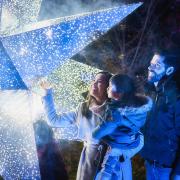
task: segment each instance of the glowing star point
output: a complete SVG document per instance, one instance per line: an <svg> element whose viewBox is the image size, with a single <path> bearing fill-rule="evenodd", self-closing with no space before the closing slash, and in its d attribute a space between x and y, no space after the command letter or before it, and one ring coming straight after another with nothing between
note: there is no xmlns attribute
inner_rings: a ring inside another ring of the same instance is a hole
<svg viewBox="0 0 180 180"><path fill-rule="evenodd" d="M48 39L52 39L53 33L52 29L48 29L45 33Z"/></svg>
<svg viewBox="0 0 180 180"><path fill-rule="evenodd" d="M1 33L4 34L8 34L12 32L17 28L21 28L25 25L33 22L37 22L37 20L42 0L10 0L12 1L6 0L2 1L2 0L0 2L0 6L2 9L0 26L1 28Z"/></svg>
<svg viewBox="0 0 180 180"><path fill-rule="evenodd" d="M28 80L37 76L45 76L49 74L64 63L90 43L96 39L95 33L100 32L99 36L104 34L115 25L121 21L140 6L143 3L133 3L135 4L123 5L119 7L100 10L94 12L81 14L79 15L60 18L54 19L33 24L30 26L24 28L25 31L23 31L19 34L15 34L10 36L3 37L2 40L4 46L14 64L24 81L28 84L27 80ZM23 57L19 54L21 47L20 45L21 43L31 51L31 53L23 53Z"/></svg>
<svg viewBox="0 0 180 180"><path fill-rule="evenodd" d="M28 54L28 50L25 48L21 48L19 53L21 57L22 56L24 56L27 52Z"/></svg>

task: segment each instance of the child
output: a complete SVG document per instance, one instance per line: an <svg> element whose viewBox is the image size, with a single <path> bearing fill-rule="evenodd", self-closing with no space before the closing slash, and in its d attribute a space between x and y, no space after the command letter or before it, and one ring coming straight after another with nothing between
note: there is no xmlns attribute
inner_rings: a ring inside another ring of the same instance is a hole
<svg viewBox="0 0 180 180"><path fill-rule="evenodd" d="M99 124L93 132L92 137L98 140L101 140L108 144L109 147L103 160L102 168L96 177L96 180L111 180L112 176L119 161L125 161L128 157L129 159L132 157L139 151L140 151L143 146L144 142L143 135L139 132L140 128L144 125L146 118L147 112L152 108L152 103L151 98L140 95L135 94L135 87L134 82L128 75L119 74L114 76L110 79L108 91L108 97L112 100L106 104L106 109L103 118L104 119L103 123ZM131 176L132 172L129 172Z"/></svg>

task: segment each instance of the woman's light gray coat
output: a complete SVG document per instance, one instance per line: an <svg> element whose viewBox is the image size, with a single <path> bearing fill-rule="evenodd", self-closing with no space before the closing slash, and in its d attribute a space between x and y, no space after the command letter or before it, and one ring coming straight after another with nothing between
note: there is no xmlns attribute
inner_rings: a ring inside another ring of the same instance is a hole
<svg viewBox="0 0 180 180"><path fill-rule="evenodd" d="M52 90L48 90L46 95L43 99L44 106L48 117L48 123L53 127L68 127L68 126L73 124L77 125L78 129L77 139L79 139L83 141L84 142L84 146L81 155L78 167L78 170L76 179L79 180L93 180L94 177L96 173L96 167L94 164L94 159L97 153L98 148L98 144L97 140L93 139L92 136L92 132L95 127L102 121L101 117L93 113L91 118L89 119L88 119L82 115L82 103L77 109L77 110L64 113L57 115L54 105L52 94Z"/></svg>

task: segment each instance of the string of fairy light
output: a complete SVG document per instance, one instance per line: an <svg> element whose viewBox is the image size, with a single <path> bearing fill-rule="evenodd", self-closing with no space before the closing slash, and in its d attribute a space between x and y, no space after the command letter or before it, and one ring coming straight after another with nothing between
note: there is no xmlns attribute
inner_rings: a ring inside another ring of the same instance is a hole
<svg viewBox="0 0 180 180"><path fill-rule="evenodd" d="M56 106L59 113L71 110L75 110L79 105L80 103L84 101L84 96L83 98L82 93L88 91L90 82L94 77L96 73L100 71L100 70L91 66L86 65L73 60L69 60L62 66L56 70L51 74L48 77L48 81L52 84L54 91L54 97ZM54 129L55 138L58 139L76 139L77 131L77 127L73 125L67 128L62 128Z"/></svg>
<svg viewBox="0 0 180 180"><path fill-rule="evenodd" d="M82 98L82 93L88 90L89 84L93 78L96 73L100 70L73 60L69 60L59 68L47 77L53 86L54 91L55 95L55 99L57 103L60 103L61 109L62 107L61 111L68 110L66 111L76 108L79 103L80 102L84 101L83 96Z"/></svg>

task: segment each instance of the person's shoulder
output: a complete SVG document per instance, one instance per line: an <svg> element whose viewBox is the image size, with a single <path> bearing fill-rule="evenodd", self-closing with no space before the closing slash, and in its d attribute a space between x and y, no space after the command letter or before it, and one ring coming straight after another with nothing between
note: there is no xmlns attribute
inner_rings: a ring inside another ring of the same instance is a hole
<svg viewBox="0 0 180 180"><path fill-rule="evenodd" d="M170 75L171 76L167 78L165 82L165 86L166 90L172 90L172 89L177 91L178 90L180 89L180 82L179 73L174 73L176 74Z"/></svg>
<svg viewBox="0 0 180 180"><path fill-rule="evenodd" d="M166 83L165 84L165 90L168 91L173 90L177 90L178 89L178 85L174 78L172 78Z"/></svg>
<svg viewBox="0 0 180 180"><path fill-rule="evenodd" d="M177 83L177 79L171 78L171 80L166 83L164 89L165 87L165 94L169 99L169 100L173 102L178 101L179 101L180 97L180 90L179 86L180 88L178 81Z"/></svg>
<svg viewBox="0 0 180 180"><path fill-rule="evenodd" d="M138 107L143 106L149 104L153 103L152 102L151 98L148 96L141 94L136 94L135 98L137 103L137 105Z"/></svg>
<svg viewBox="0 0 180 180"><path fill-rule="evenodd" d="M151 110L153 103L152 99L149 97L144 95L138 94L136 94L136 96L134 100L136 101L136 104L132 106L127 106L123 108L119 108L118 110L121 110L123 113L128 114L142 114L146 113Z"/></svg>
<svg viewBox="0 0 180 180"><path fill-rule="evenodd" d="M136 101L137 103L135 108L133 109L136 109L137 112L144 113L150 111L152 107L153 103L152 99L148 96L147 96L140 94L136 94Z"/></svg>
<svg viewBox="0 0 180 180"><path fill-rule="evenodd" d="M179 95L178 93L176 102L179 104L180 104L180 93Z"/></svg>

